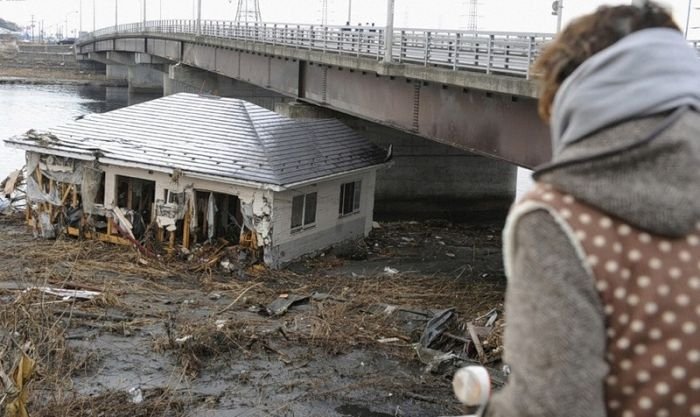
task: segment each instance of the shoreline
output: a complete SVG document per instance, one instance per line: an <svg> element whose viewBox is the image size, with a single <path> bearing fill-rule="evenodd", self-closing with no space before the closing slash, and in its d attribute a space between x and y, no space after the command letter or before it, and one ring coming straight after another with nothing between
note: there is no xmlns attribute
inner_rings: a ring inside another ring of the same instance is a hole
<svg viewBox="0 0 700 417"><path fill-rule="evenodd" d="M0 85L13 85L17 84L22 85L56 85L79 86L113 87L127 87L128 83L124 80L109 80L81 79L50 78L28 77L4 76L0 75Z"/></svg>
<svg viewBox="0 0 700 417"><path fill-rule="evenodd" d="M105 74L86 71L72 70L61 68L33 68L11 67L0 67L0 85L10 85L14 84L27 85L56 85L79 86L116 87L125 87L129 85L126 80L112 80L106 79Z"/></svg>

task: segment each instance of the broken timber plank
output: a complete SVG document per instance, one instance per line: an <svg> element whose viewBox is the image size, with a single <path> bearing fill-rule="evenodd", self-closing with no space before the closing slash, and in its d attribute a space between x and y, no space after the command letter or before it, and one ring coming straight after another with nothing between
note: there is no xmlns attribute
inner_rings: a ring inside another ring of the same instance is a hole
<svg viewBox="0 0 700 417"><path fill-rule="evenodd" d="M472 323L468 323L467 326L468 331L476 349L479 359L482 364L485 363L486 357L485 352L481 343L475 327Z"/></svg>
<svg viewBox="0 0 700 417"><path fill-rule="evenodd" d="M18 181L20 181L22 177L22 170L14 170L8 177L5 181L4 188L4 193L7 197L14 192L17 185Z"/></svg>

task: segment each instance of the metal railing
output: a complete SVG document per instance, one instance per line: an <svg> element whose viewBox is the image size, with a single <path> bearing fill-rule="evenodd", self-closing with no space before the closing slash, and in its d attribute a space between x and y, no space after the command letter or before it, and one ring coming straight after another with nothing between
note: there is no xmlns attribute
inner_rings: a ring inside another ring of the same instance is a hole
<svg viewBox="0 0 700 417"><path fill-rule="evenodd" d="M475 71L490 74L500 74L530 78L530 67L544 43L552 39L552 34L532 33L485 32L417 29L395 29L392 44L392 62L460 70ZM382 61L384 57L384 28L372 26L329 26L271 23L255 23L203 20L199 28L196 20L161 20L127 24L100 29L80 39L79 43L122 33L156 33L193 34L205 37L222 38L311 50Z"/></svg>

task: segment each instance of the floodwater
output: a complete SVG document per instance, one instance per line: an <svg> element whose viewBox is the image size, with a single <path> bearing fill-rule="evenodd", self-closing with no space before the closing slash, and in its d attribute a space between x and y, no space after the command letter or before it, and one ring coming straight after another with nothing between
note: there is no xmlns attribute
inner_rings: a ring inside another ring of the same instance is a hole
<svg viewBox="0 0 700 417"><path fill-rule="evenodd" d="M43 130L63 124L80 115L105 112L150 99L155 98L151 95L129 95L127 88L121 87L74 86L38 85L0 85L0 177L4 178L8 173L23 166L25 152L5 146L4 139L23 133L30 129Z"/></svg>

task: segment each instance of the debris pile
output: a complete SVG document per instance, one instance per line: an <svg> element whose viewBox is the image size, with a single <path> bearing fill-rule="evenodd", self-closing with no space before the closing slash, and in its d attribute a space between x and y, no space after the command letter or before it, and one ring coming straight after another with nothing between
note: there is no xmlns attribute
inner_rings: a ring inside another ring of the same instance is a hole
<svg viewBox="0 0 700 417"><path fill-rule="evenodd" d="M61 238L51 241L31 239L23 227L0 217L0 259L8 267L0 272L0 353L4 371L10 376L23 354L22 346L29 342L27 356L36 362L36 370L28 385L27 409L32 416L104 415L108 416L203 415L209 412L284 415L275 403L293 407L318 401L340 405L353 393L370 398L365 405L385 414L400 409L403 415L448 415L460 413L446 378L461 365L478 362L497 368L502 351L504 281L494 265L499 257L489 229L467 240L461 237L463 230L451 225L382 224L368 241L383 243L386 254L370 253L367 260L330 262L331 251L319 261L284 270L271 270L253 262L255 255L247 247L229 247L224 240L194 245L190 252L178 251L167 257L146 258L132 247ZM295 415L330 415L329 408L294 410ZM416 251L435 253L427 262L414 262ZM490 370L496 386L503 381L499 372ZM471 241L489 243L474 250ZM453 258L444 255L444 250L457 255ZM435 273L435 264L444 268Z"/></svg>
<svg viewBox="0 0 700 417"><path fill-rule="evenodd" d="M12 172L6 178L0 182L0 215L6 215L14 213L24 209L26 205L26 190L24 180L24 169L20 169Z"/></svg>
<svg viewBox="0 0 700 417"><path fill-rule="evenodd" d="M357 277L349 282L343 277L304 277L288 272L276 271L273 276L265 274L246 288L238 287L240 292L233 302L204 321L197 321L168 325L168 337L157 342L158 349L175 351L188 370L195 374L204 360L213 357L248 351L257 345L269 352L278 352L279 346L293 343L317 346L335 353L363 346L385 350L401 358L418 360L424 364L426 373L448 374L467 363L494 365L500 361L503 349L501 337L504 325L502 313L502 293L495 283L483 282L468 283L454 282L436 289L434 280L397 273L393 275L380 274L366 277ZM275 288L286 288L293 283L306 291L274 292ZM453 302L456 307L440 308L424 308L425 304L438 306ZM474 308L491 305L486 313L480 314Z"/></svg>

